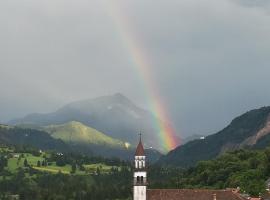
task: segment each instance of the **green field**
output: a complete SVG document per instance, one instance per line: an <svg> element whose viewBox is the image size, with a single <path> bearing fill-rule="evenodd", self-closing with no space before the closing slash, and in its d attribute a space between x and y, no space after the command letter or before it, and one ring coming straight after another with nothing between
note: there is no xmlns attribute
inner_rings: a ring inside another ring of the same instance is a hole
<svg viewBox="0 0 270 200"><path fill-rule="evenodd" d="M8 159L8 165L7 167L10 172L16 172L19 168L23 168L24 166L24 160L27 159L28 164L31 166L36 166L38 161L42 162L45 159L42 156L38 157L31 154L25 153L26 154L20 153L13 153L10 155L14 156L12 158ZM19 158L17 157L18 155L19 157Z"/></svg>
<svg viewBox="0 0 270 200"><path fill-rule="evenodd" d="M95 173L97 169L98 167L100 171L102 173L109 173L112 167L116 167L114 166L110 166L103 164L100 163L96 164L82 165L85 167L86 171L86 172L91 173Z"/></svg>
<svg viewBox="0 0 270 200"><path fill-rule="evenodd" d="M11 158L8 159L8 163L7 170L12 173L16 173L20 168L25 168L24 164L25 158L27 161L28 165L32 167L32 168L40 171L52 173L56 173L71 174L72 168L72 166L68 164L64 166L58 166L57 167L56 162L50 162L48 166L37 166L38 161L42 162L44 160L44 156L45 154L48 158L49 155L44 153L40 156L33 156L32 154L26 153L12 153L10 154ZM99 172L103 174L105 173L109 173L112 167L114 167L115 166L110 166L100 163L96 164L84 164L83 166L85 169L85 171L82 171L77 168L75 172L76 176L77 175L96 174L97 170L97 168L99 168Z"/></svg>
<svg viewBox="0 0 270 200"><path fill-rule="evenodd" d="M0 153L11 153L12 151L10 148L6 147L0 147Z"/></svg>
<svg viewBox="0 0 270 200"><path fill-rule="evenodd" d="M58 168L46 167L38 167L34 166L33 168L40 171L54 173L60 173L58 172L65 174L70 174L70 171L64 170L60 167L57 169Z"/></svg>

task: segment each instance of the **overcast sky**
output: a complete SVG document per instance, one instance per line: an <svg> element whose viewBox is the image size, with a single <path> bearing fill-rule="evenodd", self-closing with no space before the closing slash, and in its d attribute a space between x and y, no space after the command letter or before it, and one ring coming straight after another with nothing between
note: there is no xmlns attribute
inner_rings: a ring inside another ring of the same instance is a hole
<svg viewBox="0 0 270 200"><path fill-rule="evenodd" d="M98 96L121 92L137 104L143 107L147 105L142 82L130 59L130 55L120 32L127 27L120 27L112 16L111 3L119 10L132 31L133 39L140 42L140 47L152 64L149 68L154 78L154 83L165 100L169 113L178 132L185 136L193 134L210 134L224 127L236 116L251 109L270 105L270 7L269 0L124 0L0 0L0 121L2 122L34 112L51 112L65 104L75 100L93 98Z"/></svg>

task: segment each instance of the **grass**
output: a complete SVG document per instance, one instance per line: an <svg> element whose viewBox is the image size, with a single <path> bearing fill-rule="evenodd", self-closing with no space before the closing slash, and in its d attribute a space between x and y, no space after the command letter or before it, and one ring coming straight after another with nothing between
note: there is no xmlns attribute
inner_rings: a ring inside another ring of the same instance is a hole
<svg viewBox="0 0 270 200"><path fill-rule="evenodd" d="M12 149L4 148L0 148L0 150L7 152L9 152L9 156L11 156L12 157L8 159L8 164L6 168L7 170L13 174L17 172L21 168L25 168L24 164L25 158L27 161L28 165L35 169L43 172L54 173L58 173L60 172L64 174L71 174L72 168L72 166L68 164L64 166L57 166L55 161L48 164L50 165L45 166L37 166L38 161L43 162L45 155L47 158L51 155L44 152L39 156L35 156L29 153L13 153ZM97 172L97 168L99 168L100 172L100 173L105 174L110 172L111 168L116 166L110 166L105 164L99 163L97 164L86 164L82 166L85 168L85 171L82 171L77 168L75 172L75 175L81 175L94 174Z"/></svg>
<svg viewBox="0 0 270 200"><path fill-rule="evenodd" d="M70 174L70 171L67 171L60 168L58 169L54 169L50 167L38 167L34 166L33 168L40 171L54 173L60 173L58 172L65 174Z"/></svg>
<svg viewBox="0 0 270 200"><path fill-rule="evenodd" d="M99 168L101 173L109 173L112 167L113 167L115 166L110 166L100 163L96 164L83 165L88 173L95 173L97 169L98 168Z"/></svg>
<svg viewBox="0 0 270 200"><path fill-rule="evenodd" d="M13 152L12 149L11 149L7 147L0 147L0 153L9 153Z"/></svg>
<svg viewBox="0 0 270 200"><path fill-rule="evenodd" d="M57 139L61 139L66 142L69 142L83 144L89 144L102 145L119 148L125 148L126 143L125 143L121 141L110 137L97 130L87 126L79 122L78 122L73 121L68 123L60 125L52 125L44 127L43 129L51 134L51 136Z"/></svg>
<svg viewBox="0 0 270 200"><path fill-rule="evenodd" d="M112 167L104 164L98 163L100 164L95 164L83 165L85 169L85 171L82 171L78 169L76 169L75 175L80 175L95 174L98 168L100 169L100 173L106 174L104 173L109 173ZM56 173L60 172L64 174L71 174L72 169L71 165L60 166L56 166L55 162L54 164L53 162L52 165L44 167L44 166L39 167L35 166L33 167L34 169L46 172Z"/></svg>
<svg viewBox="0 0 270 200"><path fill-rule="evenodd" d="M60 172L64 174L71 174L72 169L71 165L59 166L58 167L54 161L50 165L46 166L39 166L38 168L37 163L38 161L42 162L45 158L41 157L34 156L30 154L24 154L24 158L17 158L13 157L8 160L8 165L7 169L12 173L16 173L17 172L19 168L24 168L24 160L27 159L29 165L35 169L40 171L52 173L58 173ZM75 174L77 175L81 175L92 174L96 173L98 167L100 169L100 173L109 173L111 169L114 166L109 166L104 164L98 163L100 164L93 164L83 165L86 171L82 171L78 169L77 168ZM17 154L20 155L22 154Z"/></svg>
<svg viewBox="0 0 270 200"><path fill-rule="evenodd" d="M22 153L14 153L13 156L16 155L20 156L20 158L14 157L9 159L8 161L8 165L7 167L9 171L13 173L17 171L19 167L20 168L26 167L24 165L24 160L27 159L28 165L32 166L36 166L38 161L42 162L45 159L42 157L34 156L31 154L26 153L24 154ZM23 158L22 155L22 154L23 154Z"/></svg>

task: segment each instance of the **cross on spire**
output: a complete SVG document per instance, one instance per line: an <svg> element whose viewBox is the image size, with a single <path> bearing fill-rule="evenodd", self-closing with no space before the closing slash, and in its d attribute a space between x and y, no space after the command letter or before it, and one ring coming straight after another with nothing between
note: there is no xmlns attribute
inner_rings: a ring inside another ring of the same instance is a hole
<svg viewBox="0 0 270 200"><path fill-rule="evenodd" d="M142 135L141 130L139 134L140 140L141 142L141 137Z"/></svg>

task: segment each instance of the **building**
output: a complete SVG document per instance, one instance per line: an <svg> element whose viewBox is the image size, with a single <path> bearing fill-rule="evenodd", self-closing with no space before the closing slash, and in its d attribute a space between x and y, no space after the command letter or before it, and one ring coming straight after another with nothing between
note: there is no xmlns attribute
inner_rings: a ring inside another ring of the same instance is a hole
<svg viewBox="0 0 270 200"><path fill-rule="evenodd" d="M136 200L146 200L147 193L146 195L147 189L147 178L146 161L146 157L144 151L143 145L141 140L141 136L140 135L140 140L138 145L136 149L135 156L135 160L134 164L135 166L134 170L133 183L133 199Z"/></svg>
<svg viewBox="0 0 270 200"><path fill-rule="evenodd" d="M231 189L221 190L217 190L195 189L147 189L148 182L147 179L146 158L142 141L140 135L140 140L135 153L134 171L133 178L133 200L248 200L241 196L238 192L238 190Z"/></svg>

